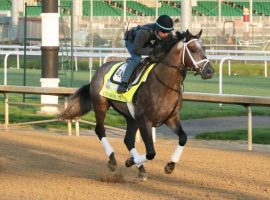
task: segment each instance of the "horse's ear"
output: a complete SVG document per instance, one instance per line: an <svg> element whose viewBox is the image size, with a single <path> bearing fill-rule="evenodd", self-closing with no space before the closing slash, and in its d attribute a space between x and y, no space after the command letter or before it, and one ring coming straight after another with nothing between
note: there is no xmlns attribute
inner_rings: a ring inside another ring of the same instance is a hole
<svg viewBox="0 0 270 200"><path fill-rule="evenodd" d="M186 29L185 40L186 42L190 40L192 35L188 29Z"/></svg>
<svg viewBox="0 0 270 200"><path fill-rule="evenodd" d="M175 31L177 32L175 33L177 38L179 41L184 39L186 36L186 32Z"/></svg>
<svg viewBox="0 0 270 200"><path fill-rule="evenodd" d="M195 37L199 39L202 33L202 28L198 34L197 33Z"/></svg>

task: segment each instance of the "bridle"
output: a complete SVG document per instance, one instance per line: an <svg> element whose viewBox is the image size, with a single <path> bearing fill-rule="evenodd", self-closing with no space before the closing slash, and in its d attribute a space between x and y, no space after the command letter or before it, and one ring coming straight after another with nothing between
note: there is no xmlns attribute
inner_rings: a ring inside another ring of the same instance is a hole
<svg viewBox="0 0 270 200"><path fill-rule="evenodd" d="M195 41L200 41L196 38L192 39L187 42L184 42L183 46L184 46L182 57L182 62L184 66L186 66L185 61L185 53L187 52L195 68L195 71L198 73L202 73L205 67L209 62L209 59L203 59L197 62L195 60L190 51L188 47L189 44ZM201 69L198 65L202 63L204 63L203 67Z"/></svg>
<svg viewBox="0 0 270 200"><path fill-rule="evenodd" d="M187 52L195 68L195 71L198 73L202 73L202 72L207 64L209 63L209 59L203 59L197 62L196 62L191 53L188 47L188 43L189 44L195 41L199 41L197 40L199 39L195 38L188 41L189 42L184 42L183 46L184 46L182 57L182 63L185 67L185 53ZM165 87L176 92L181 94L182 92L181 86L180 89L175 89L168 86L161 80L155 72L155 68L153 71L153 72L158 81ZM167 63L167 62L162 61L160 62L170 67L175 69L181 74L183 70L178 66ZM202 63L204 63L203 67L201 68L200 69L198 65ZM189 68L191 67L187 67L185 68ZM183 86L183 81L182 84Z"/></svg>

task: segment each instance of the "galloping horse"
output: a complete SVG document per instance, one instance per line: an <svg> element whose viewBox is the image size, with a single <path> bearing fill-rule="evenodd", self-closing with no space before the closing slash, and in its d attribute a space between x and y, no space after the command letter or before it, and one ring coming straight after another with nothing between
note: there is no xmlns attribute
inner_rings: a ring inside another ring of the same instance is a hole
<svg viewBox="0 0 270 200"><path fill-rule="evenodd" d="M179 113L183 101L182 97L181 86L184 80L184 76L187 70L193 71L197 74L200 74L202 79L208 79L212 77L214 70L205 55L204 48L199 40L202 30L196 35L191 34L187 29L184 41L176 36L167 54L152 70L149 74L147 79L139 88L136 93L136 103L133 103L133 109L129 109L127 103L112 100L100 95L104 80L104 76L116 62L109 62L104 64L98 69L90 83L81 87L70 99L67 108L58 116L62 119L73 119L82 116L92 109L95 111L96 124L95 131L102 144L109 159L108 164L109 169L113 171L116 170L117 163L115 157L114 151L106 136L104 125L105 115L110 106L111 106L122 115L125 117L127 125L126 136L125 134L124 142L131 155L127 160L125 164L129 167L135 164L138 168L139 172L139 176L145 176L146 172L143 164L148 160L153 160L156 154L154 147L152 136L152 127L156 127L160 125L165 124L172 129L179 138L178 144L171 157L171 161L166 164L165 168L165 172L169 174L173 172L175 165L179 160L184 147L187 141L187 136L182 127L180 122ZM146 150L146 154L139 154L135 147L135 136L138 128L145 145Z"/></svg>

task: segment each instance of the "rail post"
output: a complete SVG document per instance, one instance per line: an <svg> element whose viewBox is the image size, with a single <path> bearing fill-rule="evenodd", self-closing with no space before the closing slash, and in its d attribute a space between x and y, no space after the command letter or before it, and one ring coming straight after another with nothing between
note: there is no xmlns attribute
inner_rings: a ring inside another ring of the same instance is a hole
<svg viewBox="0 0 270 200"><path fill-rule="evenodd" d="M79 119L75 121L75 132L76 136L79 136Z"/></svg>
<svg viewBox="0 0 270 200"><path fill-rule="evenodd" d="M219 94L222 94L223 90L222 92L222 73L223 65L224 61L229 60L231 60L233 58L229 56L228 57L224 57L221 61L219 67Z"/></svg>
<svg viewBox="0 0 270 200"><path fill-rule="evenodd" d="M264 61L264 66L265 78L269 75L266 74L268 74L267 69L267 61Z"/></svg>
<svg viewBox="0 0 270 200"><path fill-rule="evenodd" d="M153 143L157 142L156 141L156 128L154 127L152 127L152 133Z"/></svg>
<svg viewBox="0 0 270 200"><path fill-rule="evenodd" d="M71 136L72 134L72 124L71 120L68 120L67 124L68 126L68 135ZM68 97L65 97L64 106L65 110L67 108L68 104Z"/></svg>
<svg viewBox="0 0 270 200"><path fill-rule="evenodd" d="M251 107L249 105L245 108L247 108L248 118L248 150L250 151L254 150L252 148L252 114Z"/></svg>
<svg viewBox="0 0 270 200"><path fill-rule="evenodd" d="M5 107L4 105L5 109L4 113L5 112L4 116L5 114L5 129L7 130L8 129L9 121L9 109L8 98L8 94L4 93L5 98L4 102L5 100Z"/></svg>
<svg viewBox="0 0 270 200"><path fill-rule="evenodd" d="M139 129L136 131L136 142L140 142L141 140L140 132Z"/></svg>

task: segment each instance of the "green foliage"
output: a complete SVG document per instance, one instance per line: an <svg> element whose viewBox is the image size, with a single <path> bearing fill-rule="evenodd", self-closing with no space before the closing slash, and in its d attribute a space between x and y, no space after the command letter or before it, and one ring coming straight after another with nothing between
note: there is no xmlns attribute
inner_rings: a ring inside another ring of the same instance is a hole
<svg viewBox="0 0 270 200"><path fill-rule="evenodd" d="M249 62L245 64L243 60L243 62L238 61L232 61L231 64L231 74L234 76L264 76L264 64L263 62L251 63ZM228 64L226 63L224 63L223 68L223 74L228 74ZM219 64L216 64L212 63L215 70L216 74L219 74ZM268 70L268 76L270 76L270 72Z"/></svg>
<svg viewBox="0 0 270 200"><path fill-rule="evenodd" d="M40 70L41 68L41 62L40 58L34 57L28 57L27 60L27 70L30 69L35 69ZM78 70L89 71L89 64L88 59L78 59ZM17 68L17 61L16 56L11 55L8 60L8 68ZM97 70L99 67L99 60L98 58L94 58L93 61L93 70ZM4 61L3 57L0 57L0 68L3 68L4 66ZM60 55L59 60L59 71L63 70L62 69L62 60ZM23 68L23 60L21 56L20 63L20 68ZM75 60L74 62L74 68L75 66ZM69 70L71 69L66 69Z"/></svg>
<svg viewBox="0 0 270 200"><path fill-rule="evenodd" d="M232 116L246 116L247 114L246 108L238 105L224 104L221 105L217 103L211 103L195 102L191 102L185 101L182 108L180 112L180 115L181 119L195 119L211 117ZM270 108L268 107L252 107L252 111L253 115L255 115L270 116Z"/></svg>
<svg viewBox="0 0 270 200"><path fill-rule="evenodd" d="M200 134L195 137L196 139L211 140L247 140L247 130L230 130L232 131L218 132L208 133L204 133ZM269 135L270 128L257 128L253 129L253 137L252 139L253 143L262 144L270 144L270 133Z"/></svg>

